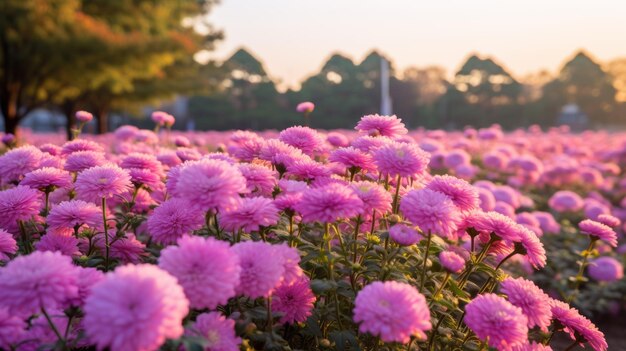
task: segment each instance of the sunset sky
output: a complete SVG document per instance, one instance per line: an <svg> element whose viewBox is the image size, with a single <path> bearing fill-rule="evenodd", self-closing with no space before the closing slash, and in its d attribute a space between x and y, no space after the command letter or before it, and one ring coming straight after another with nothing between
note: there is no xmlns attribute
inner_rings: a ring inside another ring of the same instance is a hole
<svg viewBox="0 0 626 351"><path fill-rule="evenodd" d="M248 48L263 61L271 76L282 82L281 86L297 86L298 82L317 71L332 52L340 52L358 61L374 47L392 58L397 69L402 70L409 66L441 65L453 73L470 53L475 52L493 56L519 77L545 67L554 72L566 58L579 48L584 48L601 60L609 60L626 55L626 2L615 0L588 1L544 0L514 1L462 0L429 1L407 0L262 0L224 0L212 10L210 19L215 26L225 31L226 38L210 56L216 59L224 59L240 46Z"/></svg>

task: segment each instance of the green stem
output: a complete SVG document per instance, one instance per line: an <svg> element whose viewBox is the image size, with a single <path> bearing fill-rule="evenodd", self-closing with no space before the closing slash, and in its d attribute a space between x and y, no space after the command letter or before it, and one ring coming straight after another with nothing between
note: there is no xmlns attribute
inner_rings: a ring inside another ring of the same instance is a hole
<svg viewBox="0 0 626 351"><path fill-rule="evenodd" d="M357 263L357 253L358 247L357 243L360 225L361 223L361 218L359 214L356 219L355 229L354 233L353 244L353 263Z"/></svg>
<svg viewBox="0 0 626 351"><path fill-rule="evenodd" d="M18 220L18 221L23 243L23 248L25 253L28 254L32 252L32 246L30 242L30 239L23 221L22 220Z"/></svg>
<svg viewBox="0 0 626 351"><path fill-rule="evenodd" d="M431 237L432 237L430 230L428 232L426 247L425 249L424 256L422 270L421 274L420 287L419 291L422 291L425 283L425 276L427 263L431 241Z"/></svg>
<svg viewBox="0 0 626 351"><path fill-rule="evenodd" d="M61 341L64 351L66 348L66 344L65 340L62 336L50 317L46 311L44 307L41 307L41 311L53 331L57 337L59 341Z"/></svg>
<svg viewBox="0 0 626 351"><path fill-rule="evenodd" d="M397 181L395 192L395 193L392 205L392 210L394 214L397 214L398 212L398 204L399 192L401 184L401 175L399 175L398 174L396 182Z"/></svg>
<svg viewBox="0 0 626 351"><path fill-rule="evenodd" d="M446 275L444 279L441 284L436 291L432 296L432 297L431 304L439 293L440 293L447 283L450 277L450 273L446 271Z"/></svg>
<svg viewBox="0 0 626 351"><path fill-rule="evenodd" d="M103 224L104 228L105 246L105 271L108 271L109 267L109 251L110 247L108 233L108 227L106 215L106 198L103 197L101 201L102 211Z"/></svg>
<svg viewBox="0 0 626 351"><path fill-rule="evenodd" d="M570 303L574 299L578 292L581 282L583 278L585 268L587 264L588 259L595 246L596 240L592 236L588 247L582 254L583 259L580 265L579 270L575 278L575 285L573 290L566 300L567 303Z"/></svg>
<svg viewBox="0 0 626 351"><path fill-rule="evenodd" d="M46 218L49 213L49 191L45 191L45 198L43 214L44 218L45 216Z"/></svg>
<svg viewBox="0 0 626 351"><path fill-rule="evenodd" d="M267 318L266 331L271 334L272 333L273 321L271 306L272 299L272 295L269 295L267 299Z"/></svg>
<svg viewBox="0 0 626 351"><path fill-rule="evenodd" d="M375 228L376 216L376 209L374 209L372 214L370 234L373 235L373 232Z"/></svg>

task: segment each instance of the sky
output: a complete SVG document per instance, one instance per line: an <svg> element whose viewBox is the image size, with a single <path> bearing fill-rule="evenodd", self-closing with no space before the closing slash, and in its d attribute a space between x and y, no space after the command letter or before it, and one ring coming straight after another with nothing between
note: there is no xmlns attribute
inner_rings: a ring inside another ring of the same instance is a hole
<svg viewBox="0 0 626 351"><path fill-rule="evenodd" d="M556 72L565 60L582 47L599 60L605 61L626 55L626 0L531 0L523 1L501 0L439 0L435 1L403 0L221 0L209 16L210 21L225 33L225 38L209 56L220 61L227 58L239 47L245 47L264 63L266 69L282 88L297 87L299 82L318 71L332 53L339 52L359 62L373 49L377 49L392 59L397 71L412 66L421 67L431 65L444 66L452 76L470 53L492 56L515 76L520 77L544 68Z"/></svg>

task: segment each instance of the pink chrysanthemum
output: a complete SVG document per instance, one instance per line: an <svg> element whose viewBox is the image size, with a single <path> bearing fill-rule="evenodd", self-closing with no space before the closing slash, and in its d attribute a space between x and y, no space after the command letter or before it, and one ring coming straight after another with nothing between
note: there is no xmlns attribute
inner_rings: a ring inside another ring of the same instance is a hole
<svg viewBox="0 0 626 351"><path fill-rule="evenodd" d="M136 127L131 125L124 125L119 127L115 130L114 135L117 140L124 141L129 141L134 138L137 133L140 130Z"/></svg>
<svg viewBox="0 0 626 351"><path fill-rule="evenodd" d="M336 162L342 165L352 172L357 172L361 170L368 172L376 171L376 167L373 159L371 155L364 152L353 147L345 147L334 150L330 155L328 160L331 162Z"/></svg>
<svg viewBox="0 0 626 351"><path fill-rule="evenodd" d="M10 260L9 255L13 255L17 252L18 248L17 244L12 234L0 228L0 261L6 261Z"/></svg>
<svg viewBox="0 0 626 351"><path fill-rule="evenodd" d="M308 181L315 180L322 178L329 177L330 171L326 165L315 161L306 157L301 159L295 160L286 164L287 173L297 179Z"/></svg>
<svg viewBox="0 0 626 351"><path fill-rule="evenodd" d="M145 245L137 239L133 233L126 233L122 238L116 238L114 231L109 231L110 253L111 258L117 259L123 263L140 263L143 256L145 256ZM104 233L98 233L95 237L94 241L94 245L104 256L105 250L105 246Z"/></svg>
<svg viewBox="0 0 626 351"><path fill-rule="evenodd" d="M125 170L113 165L106 165L102 166L97 166L86 170L80 173L77 178L75 184L76 191L79 198L88 201L96 203L100 203L102 198L108 199L117 195L121 195L126 192L132 187L129 174Z"/></svg>
<svg viewBox="0 0 626 351"><path fill-rule="evenodd" d="M46 235L42 236L40 240L35 244L35 248L39 251L46 251L59 252L66 256L73 257L80 256L81 252L79 251L78 246L79 242L77 238L71 235L66 235L62 232L54 231L49 231Z"/></svg>
<svg viewBox="0 0 626 351"><path fill-rule="evenodd" d="M465 260L460 255L455 252L451 251L442 251L439 255L439 259L441 264L445 269L451 273L460 273L464 269L465 265Z"/></svg>
<svg viewBox="0 0 626 351"><path fill-rule="evenodd" d="M276 172L260 164L247 164L243 163L237 165L237 166L242 174L246 179L246 186L249 194L265 196L271 196L277 183L277 176Z"/></svg>
<svg viewBox="0 0 626 351"><path fill-rule="evenodd" d="M300 203L296 205L296 210L301 213L304 221L308 223L319 222L330 223L339 219L350 218L362 213L363 207L363 203L354 191L348 187L338 184L330 184L322 187L309 189L304 192Z"/></svg>
<svg viewBox="0 0 626 351"><path fill-rule="evenodd" d="M394 115L388 116L375 114L373 115L367 115L362 117L355 128L359 132L372 136L384 136L394 138L407 134L408 132L401 120Z"/></svg>
<svg viewBox="0 0 626 351"><path fill-rule="evenodd" d="M392 176L411 177L420 175L424 173L428 165L430 158L430 154L422 150L415 144L410 143L390 142L374 150L373 156L374 161L381 173Z"/></svg>
<svg viewBox="0 0 626 351"><path fill-rule="evenodd" d="M82 139L74 139L76 140L69 141L62 145L61 154L63 156L67 156L75 152L86 151L104 152L104 148L98 143L93 141Z"/></svg>
<svg viewBox="0 0 626 351"><path fill-rule="evenodd" d="M56 188L62 188L66 189L71 187L72 183L71 175L67 172L56 168L44 167L31 172L25 175L24 179L20 183L20 185L31 187L31 188L43 191L50 191Z"/></svg>
<svg viewBox="0 0 626 351"><path fill-rule="evenodd" d="M47 143L46 144L40 145L39 148L42 152L47 153L52 156L59 156L61 151L61 147L58 146L53 144Z"/></svg>
<svg viewBox="0 0 626 351"><path fill-rule="evenodd" d="M597 281L604 282L611 282L616 281L622 279L624 275L623 268L622 264L617 260L611 257L601 257L594 260L589 264L588 269L589 276L593 279Z"/></svg>
<svg viewBox="0 0 626 351"><path fill-rule="evenodd" d="M466 228L473 228L481 234L482 239L483 242L487 242L491 233L493 233L503 239L511 242L515 242L519 241L519 231L517 227L519 225L510 218L497 212L482 212L478 211L473 213L466 218Z"/></svg>
<svg viewBox="0 0 626 351"><path fill-rule="evenodd" d="M523 226L519 225L515 226L517 235L520 244L525 252L525 256L533 267L537 269L543 268L546 264L547 260L546 252L543 244L535 233Z"/></svg>
<svg viewBox="0 0 626 351"><path fill-rule="evenodd" d="M614 230L607 226L602 223L587 219L582 221L578 225L582 233L589 235L605 242L613 247L617 247L617 235Z"/></svg>
<svg viewBox="0 0 626 351"><path fill-rule="evenodd" d="M241 343L241 338L237 337L235 331L235 321L224 317L218 312L211 312L198 315L195 322L185 331L185 335L199 337L205 342L203 346L205 351L238 351Z"/></svg>
<svg viewBox="0 0 626 351"><path fill-rule="evenodd" d="M189 161L196 161L200 159L201 159L202 155L198 150L191 148L179 147L176 151L176 156L181 160L184 162Z"/></svg>
<svg viewBox="0 0 626 351"><path fill-rule="evenodd" d="M0 269L0 305L8 308L11 313L23 316L28 316L40 312L42 307L48 310L60 308L66 299L76 297L78 293L78 268L72 264L72 259L57 252L45 252L37 251L27 256L20 256L9 262L4 268Z"/></svg>
<svg viewBox="0 0 626 351"><path fill-rule="evenodd" d="M73 306L83 306L87 297L91 294L91 290L94 285L104 279L105 277L104 273L95 268L84 268L80 267L78 275L78 293L77 297L72 299L68 299L67 304Z"/></svg>
<svg viewBox="0 0 626 351"><path fill-rule="evenodd" d="M499 350L511 350L515 347L520 346L527 342L528 336L527 318L522 312L520 308L515 306L500 296L493 294L484 294L477 297L466 305L464 322L476 335L480 340L488 340L488 345Z"/></svg>
<svg viewBox="0 0 626 351"><path fill-rule="evenodd" d="M548 203L550 207L554 210L558 212L573 212L581 210L583 207L584 203L581 197L577 194L571 191L565 190L556 192L549 200Z"/></svg>
<svg viewBox="0 0 626 351"><path fill-rule="evenodd" d="M620 219L612 215L608 214L601 214L597 216L597 221L605 225L613 228L618 227L621 223Z"/></svg>
<svg viewBox="0 0 626 351"><path fill-rule="evenodd" d="M259 230L261 226L270 226L276 224L279 219L278 210L274 204L272 199L261 197L253 197L249 198L244 198L239 200L236 205L219 213L219 224L225 229L232 232L236 232L240 229L248 233Z"/></svg>
<svg viewBox="0 0 626 351"><path fill-rule="evenodd" d="M400 245L407 246L413 245L419 242L421 238L421 236L418 231L414 228L404 224L397 224L392 226L389 230L389 235L392 240Z"/></svg>
<svg viewBox="0 0 626 351"><path fill-rule="evenodd" d="M0 307L0 349L9 350L13 350L17 348L13 347L18 344L26 330L26 324L23 319L10 313L7 308Z"/></svg>
<svg viewBox="0 0 626 351"><path fill-rule="evenodd" d="M153 213L149 216L147 221L148 233L156 243L164 245L172 244L185 235L189 234L193 231L199 229L203 224L203 214L189 206L186 200L177 198L171 198L162 203L161 205L154 209Z"/></svg>
<svg viewBox="0 0 626 351"><path fill-rule="evenodd" d="M536 211L532 213L539 222L541 230L545 233L550 233L555 234L560 232L560 224L555 220L553 215L548 212Z"/></svg>
<svg viewBox="0 0 626 351"><path fill-rule="evenodd" d="M78 173L90 168L103 165L107 163L104 153L100 152L92 151L78 151L80 152L75 152L68 156L67 157L64 165L64 169L70 172L74 172Z"/></svg>
<svg viewBox="0 0 626 351"><path fill-rule="evenodd" d="M158 161L164 166L164 171L177 166L181 164L182 160L178 157L174 151L169 150L165 150L156 156Z"/></svg>
<svg viewBox="0 0 626 351"><path fill-rule="evenodd" d="M131 168L127 170L129 175L134 186L137 188L142 186L151 190L159 189L162 185L161 177L157 174L147 169Z"/></svg>
<svg viewBox="0 0 626 351"><path fill-rule="evenodd" d="M542 331L547 332L551 321L552 315L548 295L532 282L523 278L514 279L510 277L504 280L501 284L501 292L506 295L509 301L515 306L520 308L528 320L527 328L532 328L537 325Z"/></svg>
<svg viewBox="0 0 626 351"><path fill-rule="evenodd" d="M18 181L26 174L38 168L39 168L43 155L41 151L35 147L30 145L28 146L24 146L10 150L0 157L0 179L4 183L8 183Z"/></svg>
<svg viewBox="0 0 626 351"><path fill-rule="evenodd" d="M242 294L251 298L265 297L270 295L277 286L282 282L285 269L282 255L277 255L275 248L271 245L264 242L259 242L247 241L236 244L232 248L239 258L241 269L240 282L236 290L238 294Z"/></svg>
<svg viewBox="0 0 626 351"><path fill-rule="evenodd" d="M292 323L305 322L310 315L315 303L316 299L310 287L310 282L308 278L304 276L289 284L283 283L277 288L273 294L273 298L271 307L274 312L278 312L282 314L280 323Z"/></svg>
<svg viewBox="0 0 626 351"><path fill-rule="evenodd" d="M443 176L437 175L427 184L426 188L442 193L449 197L459 210L464 211L471 211L477 209L479 205L478 193L477 188L475 188L464 180L444 174Z"/></svg>
<svg viewBox="0 0 626 351"><path fill-rule="evenodd" d="M135 153L131 153L123 158L120 163L120 167L124 169L130 169L135 168L148 170L160 177L164 176L162 165L154 155L150 154Z"/></svg>
<svg viewBox="0 0 626 351"><path fill-rule="evenodd" d="M92 120L93 119L93 115L90 113L86 111L84 111L80 110L82 111L77 111L75 114L75 118L80 122L86 123Z"/></svg>
<svg viewBox="0 0 626 351"><path fill-rule="evenodd" d="M3 228L13 233L16 231L18 225L18 221L26 221L38 214L41 205L40 194L38 191L24 186L17 186L17 187L2 191L0 191L0 228Z"/></svg>
<svg viewBox="0 0 626 351"><path fill-rule="evenodd" d="M191 205L203 211L213 210L217 208L221 209L235 204L239 198L239 193L246 193L246 180L238 169L224 161L203 159L183 165L177 178L176 187L176 195L188 200Z"/></svg>
<svg viewBox="0 0 626 351"><path fill-rule="evenodd" d="M425 331L431 330L430 312L423 295L419 293L417 289L405 283L392 281L382 282L378 281L368 285L359 292L355 300L354 321L360 324L358 331L378 336L385 342L393 342L408 343L411 337L415 336L419 339L426 339Z"/></svg>
<svg viewBox="0 0 626 351"><path fill-rule="evenodd" d="M296 107L296 111L300 113L310 113L314 110L315 106L313 102L312 102L307 101L299 103Z"/></svg>
<svg viewBox="0 0 626 351"><path fill-rule="evenodd" d="M299 126L295 126L286 129L280 132L278 139L286 144L299 149L306 154L311 156L316 152L322 150L324 143L323 137L315 130L308 127Z"/></svg>
<svg viewBox="0 0 626 351"><path fill-rule="evenodd" d="M85 316L83 320L85 331L90 341L96 344L98 349L110 348L111 351L126 350L156 350L169 338L178 338L184 333L182 322L189 310L188 302L181 287L173 276L153 265L127 265L118 268L92 287L91 293L86 299L84 308ZM103 323L103 321L114 321L114 323Z"/></svg>
<svg viewBox="0 0 626 351"><path fill-rule="evenodd" d="M559 322L565 329L564 329L569 335L572 340L576 340L581 337L596 351L606 351L608 348L604 335L592 322L582 315L574 308L570 307L567 303L550 298L550 302L553 319Z"/></svg>
<svg viewBox="0 0 626 351"><path fill-rule="evenodd" d="M207 308L214 309L219 305L227 303L229 298L235 296L235 290L239 283L241 269L238 256L231 251L228 243L211 238L193 237L184 237L178 240L178 246L169 246L162 251L159 260L159 267L172 274L183 288L192 308L199 309Z"/></svg>
<svg viewBox="0 0 626 351"><path fill-rule="evenodd" d="M79 200L72 200L62 202L52 208L47 218L48 226L53 229L70 228L81 227L82 225L86 225L92 228L100 227L102 224L102 212L101 208L92 203Z"/></svg>
<svg viewBox="0 0 626 351"><path fill-rule="evenodd" d="M338 132L329 132L326 137L327 142L330 144L335 147L345 147L349 145L350 143L348 137L343 134L344 133Z"/></svg>
<svg viewBox="0 0 626 351"><path fill-rule="evenodd" d="M290 284L304 276L304 273L299 265L300 259L300 255L297 249L289 246L285 243L281 244L275 245L273 247L275 250L277 255L280 255L283 262L284 269L283 280L283 284Z"/></svg>
<svg viewBox="0 0 626 351"><path fill-rule="evenodd" d="M413 190L404 195L401 201L400 208L408 220L419 227L425 233L437 234L447 238L456 239L457 225L461 220L459 212L453 202L445 194L428 189L422 189L420 190Z"/></svg>
<svg viewBox="0 0 626 351"><path fill-rule="evenodd" d="M362 181L351 183L351 187L362 201L364 205L363 210L365 218L370 218L373 214L373 210L379 215L391 211L392 197L390 193L382 186L374 182Z"/></svg>

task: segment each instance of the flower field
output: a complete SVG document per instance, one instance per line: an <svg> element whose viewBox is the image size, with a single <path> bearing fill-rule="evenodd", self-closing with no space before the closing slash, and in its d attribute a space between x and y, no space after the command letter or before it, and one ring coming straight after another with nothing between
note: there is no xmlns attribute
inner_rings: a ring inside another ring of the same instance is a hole
<svg viewBox="0 0 626 351"><path fill-rule="evenodd" d="M502 131L498 126L459 132L408 130L396 116L364 115L353 130L324 131L298 126L279 131L255 132L246 131L181 133L169 130L174 118L162 112L154 113L155 130L141 130L128 125L102 136L81 135L80 125L73 141L66 142L57 135L22 134L19 140L5 135L0 167L0 349L6 350L382 350L571 350L581 347L598 351L609 349L603 333L592 321L623 314L626 308L623 266L625 250L622 221L626 220L626 134L600 132L570 133L567 129ZM84 125L92 116L80 111L76 118Z"/></svg>

